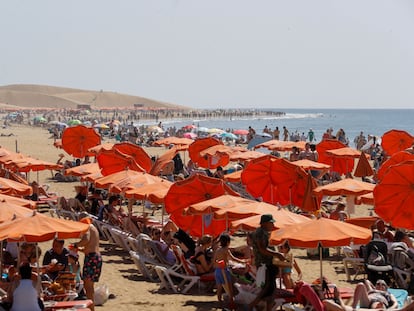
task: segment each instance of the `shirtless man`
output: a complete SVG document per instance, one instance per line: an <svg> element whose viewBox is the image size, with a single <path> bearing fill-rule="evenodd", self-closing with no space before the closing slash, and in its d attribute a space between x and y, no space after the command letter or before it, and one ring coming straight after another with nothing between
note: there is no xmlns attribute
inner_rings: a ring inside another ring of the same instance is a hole
<svg viewBox="0 0 414 311"><path fill-rule="evenodd" d="M82 218L82 213L80 221L84 223L89 224L89 228L87 232L83 235L80 241L74 244L74 249L79 249L85 253L85 255L82 275L83 275L84 286L86 293L88 299L94 300L94 283L99 281L100 276L102 267L102 259L101 255L99 251L99 232L92 223L92 219L88 216ZM93 311L94 311L94 305L88 307Z"/></svg>

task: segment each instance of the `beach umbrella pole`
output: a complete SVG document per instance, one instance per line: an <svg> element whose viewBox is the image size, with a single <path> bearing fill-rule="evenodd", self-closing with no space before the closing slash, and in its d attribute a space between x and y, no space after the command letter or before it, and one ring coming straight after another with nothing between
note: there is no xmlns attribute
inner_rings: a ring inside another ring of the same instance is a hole
<svg viewBox="0 0 414 311"><path fill-rule="evenodd" d="M320 242L318 245L319 249L320 263L320 283L322 287L323 277L323 269L322 262L323 252L323 248Z"/></svg>

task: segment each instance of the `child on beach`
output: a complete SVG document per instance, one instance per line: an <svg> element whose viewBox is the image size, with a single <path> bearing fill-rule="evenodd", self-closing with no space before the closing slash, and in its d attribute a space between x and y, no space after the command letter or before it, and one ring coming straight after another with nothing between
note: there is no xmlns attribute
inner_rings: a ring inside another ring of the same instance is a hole
<svg viewBox="0 0 414 311"><path fill-rule="evenodd" d="M279 246L279 251L285 256L286 260L282 262L283 261L279 261L277 265L281 268L283 283L285 285L286 289L293 289L295 285L295 284L292 278L292 269L293 267L296 271L298 275L298 277L299 281L302 277L302 273L301 270L299 266L295 260L292 253L290 251L290 246L287 240L285 243Z"/></svg>
<svg viewBox="0 0 414 311"><path fill-rule="evenodd" d="M242 263L246 263L246 260L239 259L234 256L229 249L230 241L230 236L227 234L222 234L219 239L219 248L215 251L213 259L215 270L215 276L217 287L217 297L219 302L222 302L222 298L223 290L224 289L229 297L229 308L234 311L235 307L233 289L233 284L231 280L231 275L230 271L229 262L231 260Z"/></svg>
<svg viewBox="0 0 414 311"><path fill-rule="evenodd" d="M68 264L65 270L67 272L71 272L69 273L75 274L75 283L76 289L78 289L80 285L81 281L81 268L79 262L79 256L77 252L73 250L69 250L71 251L67 254L68 258Z"/></svg>

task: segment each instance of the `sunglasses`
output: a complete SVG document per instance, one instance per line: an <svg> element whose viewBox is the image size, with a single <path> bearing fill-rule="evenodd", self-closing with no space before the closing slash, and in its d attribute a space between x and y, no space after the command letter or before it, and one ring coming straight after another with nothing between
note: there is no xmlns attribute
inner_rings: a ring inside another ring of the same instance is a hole
<svg viewBox="0 0 414 311"><path fill-rule="evenodd" d="M387 286L385 282L378 282L377 281L376 286Z"/></svg>

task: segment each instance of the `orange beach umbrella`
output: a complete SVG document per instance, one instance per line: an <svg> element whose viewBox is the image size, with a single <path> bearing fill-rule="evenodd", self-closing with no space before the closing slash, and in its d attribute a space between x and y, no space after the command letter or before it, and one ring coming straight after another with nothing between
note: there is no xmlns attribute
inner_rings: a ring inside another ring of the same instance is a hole
<svg viewBox="0 0 414 311"><path fill-rule="evenodd" d="M119 143L114 145L113 148L133 158L137 164L147 172L150 172L152 164L152 162L150 157L146 151L141 147L137 145L127 142L122 142L124 143Z"/></svg>
<svg viewBox="0 0 414 311"><path fill-rule="evenodd" d="M204 234L210 234L214 236L217 236L226 230L226 222L223 220L213 220L212 215L184 215L184 209L192 204L200 202L220 196L226 193L238 195L228 187L222 179L213 178L198 174L196 174L182 181L175 182L169 190L165 198L165 207L167 212L170 213L170 219L181 229L189 232L195 236L200 236Z"/></svg>
<svg viewBox="0 0 414 311"><path fill-rule="evenodd" d="M222 141L219 140L212 137L207 137L205 138L200 138L196 140L189 146L188 150L190 158L194 163L201 167L206 168L215 168L220 165L222 164L218 163L220 162L216 163L212 166L213 163L211 163L211 158L205 157L200 156L200 152L212 146L217 145L224 145Z"/></svg>
<svg viewBox="0 0 414 311"><path fill-rule="evenodd" d="M406 131L393 129L384 133L381 140L381 145L384 150L387 154L391 156L395 153L404 150L413 146L414 142L414 137Z"/></svg>
<svg viewBox="0 0 414 311"><path fill-rule="evenodd" d="M310 219L302 215L291 212L285 208L279 207L274 206L274 207L270 212L275 220L276 220L274 224L275 229L279 229L287 225L295 224L297 225ZM248 217L231 221L231 228L235 230L241 230L252 231L260 226L260 221L261 215L255 215Z"/></svg>
<svg viewBox="0 0 414 311"><path fill-rule="evenodd" d="M0 177L0 193L3 194L9 195L26 196L32 195L33 191L32 192L32 187L28 185L14 181L10 179Z"/></svg>
<svg viewBox="0 0 414 311"><path fill-rule="evenodd" d="M127 155L115 149L105 151L107 150L101 150L97 157L96 156L100 169L101 167L101 173L105 176L118 172L129 169L130 170L141 171L141 172L145 171L135 160L132 156Z"/></svg>
<svg viewBox="0 0 414 311"><path fill-rule="evenodd" d="M277 158L270 155L265 156L251 160L241 174L242 182L246 187L246 189L253 197L257 198L261 197L266 202L273 204L279 203L280 205L293 204L297 206L301 206L307 182L307 177L308 173L301 168L284 159Z"/></svg>
<svg viewBox="0 0 414 311"><path fill-rule="evenodd" d="M412 230L414 229L414 160L410 160L396 165L390 166L380 181L376 186L374 190L375 211L384 221L389 222L392 226Z"/></svg>
<svg viewBox="0 0 414 311"><path fill-rule="evenodd" d="M73 156L78 158L82 158L89 154L88 149L97 145L101 144L101 137L93 128L82 125L79 125L65 129L62 135L62 148L69 154Z"/></svg>
<svg viewBox="0 0 414 311"><path fill-rule="evenodd" d="M414 154L410 152L403 150L405 151L400 151L395 153L382 164L378 171L377 176L379 180L381 180L387 171L390 166L402 163L402 162L410 160L414 160Z"/></svg>
<svg viewBox="0 0 414 311"><path fill-rule="evenodd" d="M33 214L29 217L8 221L0 225L0 240L7 239L11 241L42 242L50 240L54 238L65 239L74 238L78 238L89 229L89 225L81 222L76 222L74 221L48 217L34 211Z"/></svg>

